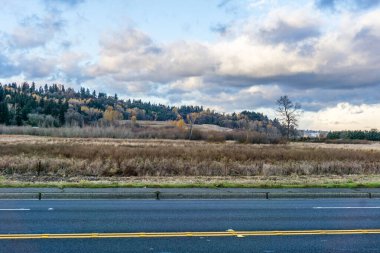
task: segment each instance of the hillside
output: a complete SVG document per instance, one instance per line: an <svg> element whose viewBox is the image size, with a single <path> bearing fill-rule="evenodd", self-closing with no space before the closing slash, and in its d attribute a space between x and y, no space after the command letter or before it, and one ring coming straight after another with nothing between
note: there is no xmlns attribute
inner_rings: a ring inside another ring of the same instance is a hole
<svg viewBox="0 0 380 253"><path fill-rule="evenodd" d="M54 84L50 86L37 87L35 83L24 83L20 85L14 83L10 84L0 84L0 124L13 125L27 125L43 127L78 126L91 125L91 126L113 124L121 120L144 121L177 121L182 120L186 123L189 123L189 114L197 114L195 124L208 124L217 125L221 127L238 129L250 127L258 131L265 131L269 128L275 128L280 129L281 126L277 120L269 120L268 117L260 113L245 111L239 113L225 114L218 113L212 110L205 109L201 106L183 106L177 107L151 103L138 100L128 100L119 99L117 93L111 96L105 93L91 91L82 87L78 92L71 88L67 88L63 85Z"/></svg>

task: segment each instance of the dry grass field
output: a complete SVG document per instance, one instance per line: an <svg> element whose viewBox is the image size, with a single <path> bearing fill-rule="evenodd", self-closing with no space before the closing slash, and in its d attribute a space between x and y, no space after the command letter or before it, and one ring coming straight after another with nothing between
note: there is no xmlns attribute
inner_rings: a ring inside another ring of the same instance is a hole
<svg viewBox="0 0 380 253"><path fill-rule="evenodd" d="M80 182L84 180L102 182L117 182L126 184L149 185L171 184L176 185L198 185L207 184L264 186L337 184L352 183L363 184L380 182L380 143L362 145L346 144L328 144L294 143L279 145L238 144L234 142L214 143L199 141L169 140L136 140L89 138L65 138L9 135L0 135L0 169L1 181L6 182L14 181L33 182Z"/></svg>

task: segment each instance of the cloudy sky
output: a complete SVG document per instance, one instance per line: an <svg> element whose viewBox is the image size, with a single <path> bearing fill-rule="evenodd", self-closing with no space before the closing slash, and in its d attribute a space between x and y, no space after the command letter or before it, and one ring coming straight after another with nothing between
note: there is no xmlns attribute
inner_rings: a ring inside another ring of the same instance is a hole
<svg viewBox="0 0 380 253"><path fill-rule="evenodd" d="M77 89L81 86L112 94L116 92L123 98L139 98L148 101L173 105L188 104L200 104L221 112L252 110L263 112L273 117L276 98L284 94L301 103L304 110L300 124L300 128L329 130L342 129L363 129L380 128L380 0L180 0L0 0L1 7L0 24L0 83L34 81L38 84L53 83L62 83Z"/></svg>

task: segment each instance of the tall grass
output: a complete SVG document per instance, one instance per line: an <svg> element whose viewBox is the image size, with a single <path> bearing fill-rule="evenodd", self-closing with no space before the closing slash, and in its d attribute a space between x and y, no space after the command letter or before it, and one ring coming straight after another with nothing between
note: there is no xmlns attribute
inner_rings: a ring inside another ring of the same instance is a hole
<svg viewBox="0 0 380 253"><path fill-rule="evenodd" d="M50 142L38 141L34 143L8 143L1 146L0 153L0 173L5 176L15 175L65 177L88 176L94 177L157 176L282 176L297 175L301 176L314 175L349 175L360 174L367 175L380 174L380 151L325 148L303 148L286 145L245 145L233 143L215 143L180 141L161 141L157 143L146 141L145 143L111 142L104 143L92 140L85 141L74 139L56 139Z"/></svg>
<svg viewBox="0 0 380 253"><path fill-rule="evenodd" d="M186 140L189 139L189 132L185 129L180 129L174 126L152 127L133 127L121 126L95 127L91 126L81 127L42 128L26 126L16 127L18 126L8 126L0 125L0 134L15 135L29 135L54 137L77 138L106 138L129 139L173 139L171 140L182 139ZM275 135L273 136L262 133L251 131L247 132L243 131L231 131L227 132L217 131L209 131L193 129L192 140L205 140L211 142L223 142L227 140L233 140L242 143L273 144L282 143L285 141L279 136Z"/></svg>

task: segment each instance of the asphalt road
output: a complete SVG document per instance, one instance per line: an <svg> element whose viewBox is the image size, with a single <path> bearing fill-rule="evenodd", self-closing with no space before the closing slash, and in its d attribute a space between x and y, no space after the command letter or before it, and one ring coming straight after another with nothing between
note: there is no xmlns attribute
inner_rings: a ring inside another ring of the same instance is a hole
<svg viewBox="0 0 380 253"><path fill-rule="evenodd" d="M76 200L26 201L14 200L0 201L0 235L98 233L106 233L162 232L207 232L242 231L286 231L335 230L380 229L380 199L335 199L319 200L170 200L166 201L130 200L98 200ZM305 235L301 233L299 235L238 236L218 237L196 236L152 238L148 235L136 238L40 239L12 239L0 240L0 253L17 252L39 253L80 252L163 252L290 252L380 252L380 234L324 235Z"/></svg>

